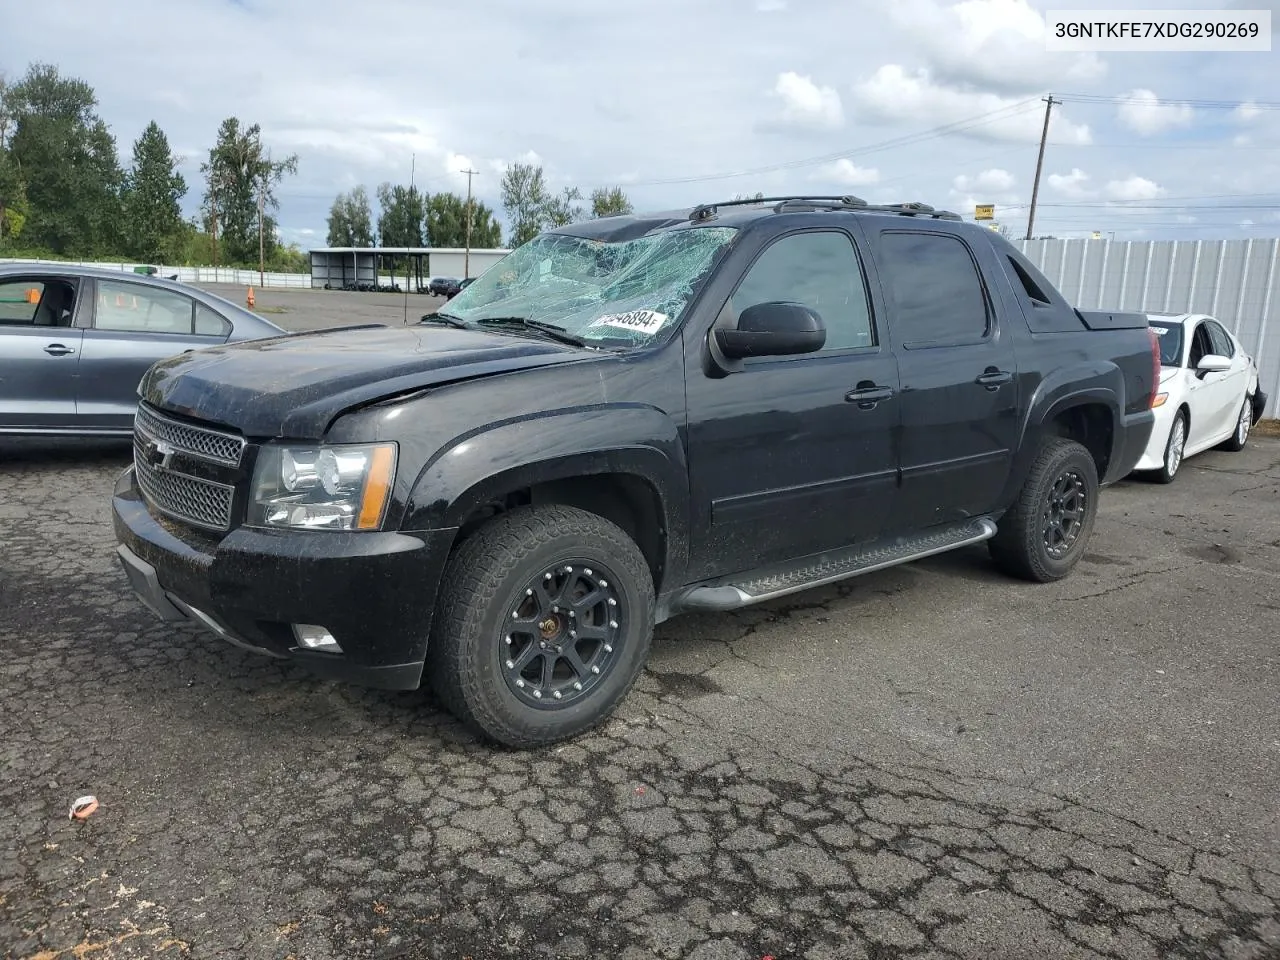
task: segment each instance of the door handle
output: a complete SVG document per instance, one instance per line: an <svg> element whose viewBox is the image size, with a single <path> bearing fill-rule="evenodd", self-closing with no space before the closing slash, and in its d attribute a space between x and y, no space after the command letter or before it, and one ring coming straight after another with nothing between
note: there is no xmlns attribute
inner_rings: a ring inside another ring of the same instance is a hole
<svg viewBox="0 0 1280 960"><path fill-rule="evenodd" d="M984 373L980 375L975 379L975 383L993 391L1005 384L1012 382L1013 378L1013 373L1008 371L1003 371L992 368L988 368Z"/></svg>
<svg viewBox="0 0 1280 960"><path fill-rule="evenodd" d="M855 402L860 409L873 409L879 401L892 399L895 392L892 387L876 385L869 382L863 382L855 389L845 395L846 402Z"/></svg>
<svg viewBox="0 0 1280 960"><path fill-rule="evenodd" d="M53 356L63 356L75 353L74 349L60 343L54 343L44 347L44 352Z"/></svg>

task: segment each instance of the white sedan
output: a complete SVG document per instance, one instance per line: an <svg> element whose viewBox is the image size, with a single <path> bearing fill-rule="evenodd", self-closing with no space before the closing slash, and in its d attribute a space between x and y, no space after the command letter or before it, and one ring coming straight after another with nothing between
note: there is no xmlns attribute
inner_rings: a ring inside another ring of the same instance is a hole
<svg viewBox="0 0 1280 960"><path fill-rule="evenodd" d="M1244 448L1252 425L1261 417L1267 397L1260 392L1257 366L1233 334L1214 318L1204 314L1167 315L1148 315L1149 326L1159 339L1161 350L1160 382L1155 402L1155 422L1148 446L1134 470L1148 472L1161 483L1171 482L1185 459L1219 445L1234 452Z"/></svg>

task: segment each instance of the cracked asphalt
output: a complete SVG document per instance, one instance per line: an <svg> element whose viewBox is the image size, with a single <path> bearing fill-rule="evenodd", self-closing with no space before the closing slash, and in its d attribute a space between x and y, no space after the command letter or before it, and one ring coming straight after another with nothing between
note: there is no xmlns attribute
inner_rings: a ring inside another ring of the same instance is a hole
<svg viewBox="0 0 1280 960"><path fill-rule="evenodd" d="M1017 583L995 573L982 548L932 558L732 615L690 615L659 626L648 671L612 721L585 738L540 752L506 752L475 741L422 693L382 693L330 683L231 647L197 629L158 624L131 596L113 558L108 491L130 455L127 444L0 443L0 951L23 960L131 958L746 958L1264 958L1280 956L1280 649L1280 441L1256 436L1242 454L1213 452L1188 460L1172 487L1131 480L1106 490L1089 554L1071 578L1048 587ZM68 819L71 800L91 792L102 805L87 821Z"/></svg>

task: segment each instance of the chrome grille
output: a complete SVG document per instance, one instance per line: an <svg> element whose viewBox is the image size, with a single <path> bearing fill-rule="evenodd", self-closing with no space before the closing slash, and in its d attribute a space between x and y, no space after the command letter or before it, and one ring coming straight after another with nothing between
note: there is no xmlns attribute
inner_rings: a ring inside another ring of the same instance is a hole
<svg viewBox="0 0 1280 960"><path fill-rule="evenodd" d="M233 484L221 483L182 471L180 464L183 457L230 466L238 465L245 444L241 438L180 423L159 416L140 407L134 423L134 464L138 485L145 500L156 510L175 519L214 531L225 532L231 528L235 488Z"/></svg>
<svg viewBox="0 0 1280 960"><path fill-rule="evenodd" d="M246 443L242 437L205 428L199 428L159 416L140 404L135 415L135 431L140 430L149 438L163 440L177 450L198 458L230 466L238 466Z"/></svg>

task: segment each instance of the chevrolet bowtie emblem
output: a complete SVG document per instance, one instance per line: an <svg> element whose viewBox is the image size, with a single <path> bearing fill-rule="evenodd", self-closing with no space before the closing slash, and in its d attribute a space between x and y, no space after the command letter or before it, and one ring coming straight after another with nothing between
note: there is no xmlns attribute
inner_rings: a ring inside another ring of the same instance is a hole
<svg viewBox="0 0 1280 960"><path fill-rule="evenodd" d="M162 469L168 470L173 456L177 450L163 440L156 439L150 441L147 450L147 459L149 463Z"/></svg>

